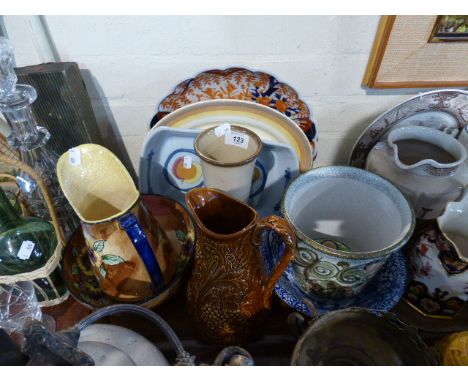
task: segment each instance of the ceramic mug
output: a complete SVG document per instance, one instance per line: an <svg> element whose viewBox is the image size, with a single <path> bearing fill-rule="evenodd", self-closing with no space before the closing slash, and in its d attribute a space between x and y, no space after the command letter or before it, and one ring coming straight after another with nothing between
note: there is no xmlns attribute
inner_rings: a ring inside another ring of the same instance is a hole
<svg viewBox="0 0 468 382"><path fill-rule="evenodd" d="M326 298L349 298L359 293L376 274L390 256L400 250L409 239L414 229L415 219L411 205L397 188L381 177L361 169L344 166L332 166L318 168L302 174L291 183L284 194L281 207L283 215L294 229L298 239L298 249L293 262L296 283L305 293Z"/></svg>
<svg viewBox="0 0 468 382"><path fill-rule="evenodd" d="M200 133L195 140L194 147L197 154L200 158L205 186L223 191L231 196L244 202L248 201L255 166L255 162L262 150L263 144L259 136L250 130L240 127L226 125L211 128ZM227 126L227 130L222 130L223 126Z"/></svg>

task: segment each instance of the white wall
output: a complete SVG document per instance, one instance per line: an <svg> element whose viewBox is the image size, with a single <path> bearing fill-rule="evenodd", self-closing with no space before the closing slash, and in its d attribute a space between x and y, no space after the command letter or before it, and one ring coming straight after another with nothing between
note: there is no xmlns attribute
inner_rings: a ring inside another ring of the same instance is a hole
<svg viewBox="0 0 468 382"><path fill-rule="evenodd" d="M6 29L16 48L17 66L36 64L49 60L76 61L82 69L88 69L102 91L91 94L98 114L108 105L112 113L134 166L138 168L139 153L151 118L160 100L170 92L177 83L206 69L242 66L270 73L294 87L313 110L319 131L318 165L346 163L351 147L362 130L383 111L410 96L390 92L368 95L360 86L379 21L379 16L240 16L209 16L191 17L187 16L113 17L46 16L45 20L53 47L47 47L47 35L37 17L23 16L5 16Z"/></svg>

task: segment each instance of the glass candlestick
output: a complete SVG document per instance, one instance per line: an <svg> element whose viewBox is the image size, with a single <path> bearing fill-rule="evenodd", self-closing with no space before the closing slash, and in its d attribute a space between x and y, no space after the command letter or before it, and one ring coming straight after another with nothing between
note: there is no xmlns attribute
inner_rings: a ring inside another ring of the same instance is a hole
<svg viewBox="0 0 468 382"><path fill-rule="evenodd" d="M6 38L0 37L0 109L12 130L11 134L8 138L9 144L19 153L20 159L34 169L35 173L40 177L50 194L62 228L66 237L69 237L74 230L79 224L79 220L61 191L56 174L56 164L59 156L46 146L51 135L46 128L38 126L31 110L31 104L37 99L37 94L34 88L28 85L16 84L17 78L13 68L13 49L9 42ZM37 184L28 174L20 171L15 175L22 197L32 214L46 220L50 220L48 208Z"/></svg>

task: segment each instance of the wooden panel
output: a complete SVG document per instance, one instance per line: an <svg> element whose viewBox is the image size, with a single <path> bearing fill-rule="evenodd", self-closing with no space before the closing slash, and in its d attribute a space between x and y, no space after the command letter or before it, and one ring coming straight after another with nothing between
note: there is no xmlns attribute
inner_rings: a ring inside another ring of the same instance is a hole
<svg viewBox="0 0 468 382"><path fill-rule="evenodd" d="M47 128L51 134L50 145L59 156L70 148L85 143L102 143L102 139L86 88L83 81L78 65L72 61L62 63L52 63L16 68L19 83L25 83L34 87L38 94L38 98L32 105L32 109L39 125Z"/></svg>

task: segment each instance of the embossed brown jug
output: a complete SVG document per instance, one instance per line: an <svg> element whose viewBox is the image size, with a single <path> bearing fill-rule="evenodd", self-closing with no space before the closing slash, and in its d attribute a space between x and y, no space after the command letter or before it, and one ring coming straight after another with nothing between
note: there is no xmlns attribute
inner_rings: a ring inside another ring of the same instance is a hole
<svg viewBox="0 0 468 382"><path fill-rule="evenodd" d="M270 308L273 289L278 279L293 257L296 249L296 240L293 231L285 220L276 216L269 216L260 220L256 211L247 205L219 191L208 188L196 188L186 193L186 201L196 223L197 233L195 264L187 289L187 300L190 314L198 331L210 342L218 344L238 344L246 342L256 334L265 312ZM285 252L278 266L270 276L266 275L260 253L261 235L267 229L276 231L285 243Z"/></svg>

